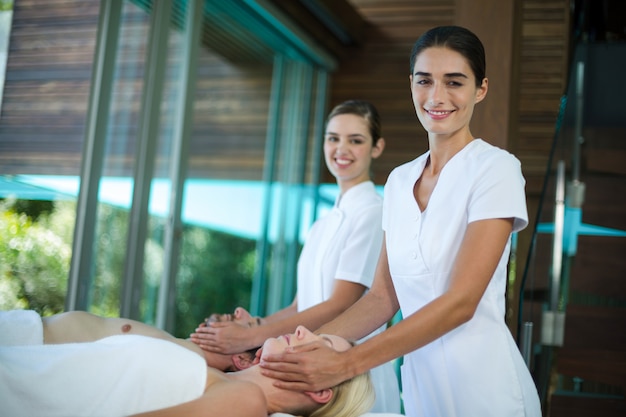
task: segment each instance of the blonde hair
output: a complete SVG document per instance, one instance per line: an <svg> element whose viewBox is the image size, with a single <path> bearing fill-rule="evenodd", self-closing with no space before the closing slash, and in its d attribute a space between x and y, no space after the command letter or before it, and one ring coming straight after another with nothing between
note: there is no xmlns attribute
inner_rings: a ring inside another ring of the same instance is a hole
<svg viewBox="0 0 626 417"><path fill-rule="evenodd" d="M290 413L302 417L358 417L370 411L375 401L375 391L371 380L370 373L366 372L332 387L333 397L325 404L313 406L308 406L302 409L287 411Z"/></svg>
<svg viewBox="0 0 626 417"><path fill-rule="evenodd" d="M333 396L331 400L318 409L309 414L308 417L357 417L369 411L373 406L375 399L375 393L369 372L366 372L351 379L343 382L332 388Z"/></svg>
<svg viewBox="0 0 626 417"><path fill-rule="evenodd" d="M370 372L366 371L331 388L333 395L329 401L318 408L293 412L300 417L358 417L370 411L374 404L375 400L375 390L371 378ZM357 342L347 340L353 348Z"/></svg>

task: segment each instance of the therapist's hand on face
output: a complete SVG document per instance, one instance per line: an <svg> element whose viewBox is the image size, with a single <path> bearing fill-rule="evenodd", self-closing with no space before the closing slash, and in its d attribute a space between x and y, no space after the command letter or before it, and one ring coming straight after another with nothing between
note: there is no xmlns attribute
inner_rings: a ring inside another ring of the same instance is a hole
<svg viewBox="0 0 626 417"><path fill-rule="evenodd" d="M275 379L274 385L280 388L298 391L309 391L314 392L334 386L350 378L345 358L345 352L338 352L321 341L315 341L304 345L288 347L283 353L264 354L260 364L262 374Z"/></svg>
<svg viewBox="0 0 626 417"><path fill-rule="evenodd" d="M255 347L250 345L250 336L249 329L260 325L262 319L258 317L254 317L245 309L238 307L233 314L212 314L205 322L200 324L190 336L191 340L203 349L212 352L226 354L234 354L242 352Z"/></svg>
<svg viewBox="0 0 626 417"><path fill-rule="evenodd" d="M202 326L198 327L195 332L190 336L191 340L203 349L212 352L224 354L234 354L246 351L257 346L250 346L250 328L233 322L215 322Z"/></svg>

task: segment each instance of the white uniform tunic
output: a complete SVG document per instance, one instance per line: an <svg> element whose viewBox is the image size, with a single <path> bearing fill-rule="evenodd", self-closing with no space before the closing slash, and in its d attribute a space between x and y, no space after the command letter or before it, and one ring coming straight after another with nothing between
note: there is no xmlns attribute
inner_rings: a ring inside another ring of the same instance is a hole
<svg viewBox="0 0 626 417"><path fill-rule="evenodd" d="M298 262L297 295L298 310L303 311L328 299L332 294L336 279L358 283L367 288L371 287L382 243L383 235L381 226L382 200L371 181L367 181L350 188L344 195L338 198L332 210L313 224L308 234ZM376 401L372 412L400 412L399 386L392 361L370 371L376 391ZM371 335L378 333L385 328L380 328Z"/></svg>
<svg viewBox="0 0 626 417"><path fill-rule="evenodd" d="M206 361L199 355L176 344L162 340L138 335L118 335L87 343L21 346L0 346L0 416L12 417L120 417L172 406L200 397L205 389L207 373Z"/></svg>
<svg viewBox="0 0 626 417"><path fill-rule="evenodd" d="M514 218L514 232L523 229L527 224L524 184L519 161L512 155L477 138L459 152L444 166L424 212L419 209L413 193L414 184L421 177L429 152L393 170L385 186L383 219L390 270L403 317L407 317L445 292L449 284L451 270L469 222L493 218ZM407 417L458 417L462 416L503 417L541 416L540 405L535 385L505 322L505 291L510 243L506 247L495 272L471 320L429 344L405 356L402 371L403 398Z"/></svg>

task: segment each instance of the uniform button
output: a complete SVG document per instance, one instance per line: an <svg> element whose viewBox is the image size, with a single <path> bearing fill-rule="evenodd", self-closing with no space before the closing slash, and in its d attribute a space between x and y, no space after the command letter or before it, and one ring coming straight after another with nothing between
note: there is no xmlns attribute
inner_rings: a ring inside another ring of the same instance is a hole
<svg viewBox="0 0 626 417"><path fill-rule="evenodd" d="M417 254L416 252L412 252L411 255L412 258L415 259L417 258Z"/></svg>

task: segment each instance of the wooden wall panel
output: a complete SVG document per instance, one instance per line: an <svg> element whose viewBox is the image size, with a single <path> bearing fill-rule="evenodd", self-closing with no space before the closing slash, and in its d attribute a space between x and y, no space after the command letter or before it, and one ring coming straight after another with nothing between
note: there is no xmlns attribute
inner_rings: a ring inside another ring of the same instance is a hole
<svg viewBox="0 0 626 417"><path fill-rule="evenodd" d="M471 125L472 133L476 136L483 138L492 144L508 150L515 153L514 143L511 139L509 129L510 119L514 111L511 106L514 74L513 67L517 62L516 58L517 52L514 42L516 38L515 5L515 0L475 0L470 2L463 0L457 0L456 5L457 18L455 23L471 30L482 40L485 49L487 66L487 74L489 88L487 96L480 104L475 107Z"/></svg>
<svg viewBox="0 0 626 417"><path fill-rule="evenodd" d="M567 86L570 36L569 0L524 0L522 10L522 27L520 49L520 60L518 88L517 119L513 121L515 130L516 154L521 161L527 181L527 192L529 199L536 200L539 196L542 187L550 150L556 129L561 97L565 94Z"/></svg>
<svg viewBox="0 0 626 417"><path fill-rule="evenodd" d="M62 174L79 174L85 118L85 110L87 105L99 6L97 1L54 1L21 0L14 3L13 22L10 40L2 109L0 116L0 165L3 173L17 174L22 173Z"/></svg>

